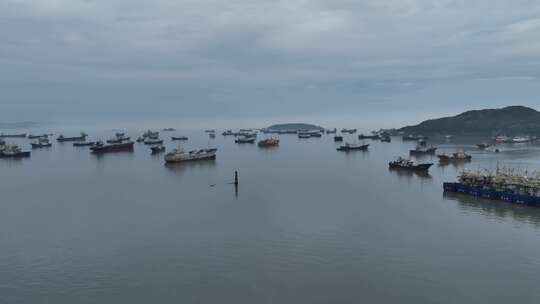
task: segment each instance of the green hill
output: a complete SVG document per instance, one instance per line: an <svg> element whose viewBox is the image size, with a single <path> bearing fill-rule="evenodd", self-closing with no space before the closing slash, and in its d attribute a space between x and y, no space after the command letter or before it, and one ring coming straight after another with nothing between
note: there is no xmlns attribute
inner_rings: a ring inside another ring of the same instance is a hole
<svg viewBox="0 0 540 304"><path fill-rule="evenodd" d="M289 131L310 130L321 130L325 129L321 127L316 125L303 123L287 123L285 124L279 124L273 125L268 127L267 130L274 131L280 130L283 131Z"/></svg>
<svg viewBox="0 0 540 304"><path fill-rule="evenodd" d="M468 111L455 116L427 120L417 125L404 127L398 130L408 134L421 134L425 135L436 134L443 135L447 134L476 135L498 135L502 134L511 135L540 135L540 112L528 107L520 106L510 106L505 108Z"/></svg>

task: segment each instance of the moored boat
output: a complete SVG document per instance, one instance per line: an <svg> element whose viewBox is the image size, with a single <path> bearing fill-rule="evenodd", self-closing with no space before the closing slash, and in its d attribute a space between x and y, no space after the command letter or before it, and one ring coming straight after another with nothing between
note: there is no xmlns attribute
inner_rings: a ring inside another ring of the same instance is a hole
<svg viewBox="0 0 540 304"><path fill-rule="evenodd" d="M391 136L386 134L382 135L381 134L380 141L383 142L391 142Z"/></svg>
<svg viewBox="0 0 540 304"><path fill-rule="evenodd" d="M437 155L439 159L441 162L456 161L468 161L472 159L472 156L468 154L467 154L463 151L459 151L457 152L446 154L441 154Z"/></svg>
<svg viewBox="0 0 540 304"><path fill-rule="evenodd" d="M63 135L58 136L56 140L59 142L79 141L85 141L87 136L87 134L83 133L82 132L80 136L68 137L66 137Z"/></svg>
<svg viewBox="0 0 540 304"><path fill-rule="evenodd" d="M275 138L268 138L270 139L265 139L258 142L258 146L261 147L269 147L278 146L279 144L279 139Z"/></svg>
<svg viewBox="0 0 540 304"><path fill-rule="evenodd" d="M241 144L246 143L251 143L249 144L255 143L256 138L254 137L248 137L242 136L235 139L235 143Z"/></svg>
<svg viewBox="0 0 540 304"><path fill-rule="evenodd" d="M343 136L336 136L338 135L334 136L334 142L342 142L343 140Z"/></svg>
<svg viewBox="0 0 540 304"><path fill-rule="evenodd" d="M165 155L164 159L166 163L175 163L189 161L193 161L211 159L216 159L216 153L217 149L202 149L200 150L187 152L179 148L173 150Z"/></svg>
<svg viewBox="0 0 540 304"><path fill-rule="evenodd" d="M231 130L227 130L223 132L222 135L225 136L230 136L234 135L234 132Z"/></svg>
<svg viewBox="0 0 540 304"><path fill-rule="evenodd" d="M0 133L0 138L25 138L27 136L26 133L16 134L8 134Z"/></svg>
<svg viewBox="0 0 540 304"><path fill-rule="evenodd" d="M457 182L447 182L443 183L443 188L445 193L452 192L493 200L498 200L517 204L533 206L540 206L540 178L538 176L529 176L525 174L516 173L508 170L504 171L497 170L495 173L487 172L475 172L465 171L460 174Z"/></svg>
<svg viewBox="0 0 540 304"><path fill-rule="evenodd" d="M343 128L341 131L341 133L347 133L352 134L357 132L357 129L349 129Z"/></svg>
<svg viewBox="0 0 540 304"><path fill-rule="evenodd" d="M337 151L343 151L345 152L359 150L367 150L369 146L369 144L357 144L345 143L345 145L343 145L337 148Z"/></svg>
<svg viewBox="0 0 540 304"><path fill-rule="evenodd" d="M36 141L31 143L31 145L32 149L43 148L51 147L52 145L49 140L48 138L41 137Z"/></svg>
<svg viewBox="0 0 540 304"><path fill-rule="evenodd" d="M173 141L183 141L188 140L188 137L184 136L172 136L171 139Z"/></svg>
<svg viewBox="0 0 540 304"><path fill-rule="evenodd" d="M129 142L116 143L110 144L105 144L102 142L98 142L93 146L90 147L90 151L95 154L99 154L113 152L120 152L133 151L134 142L129 141Z"/></svg>
<svg viewBox="0 0 540 304"><path fill-rule="evenodd" d="M396 161L389 162L389 168L392 169L417 170L420 171L427 171L434 164L432 163L416 163L418 162L412 160L399 157Z"/></svg>
<svg viewBox="0 0 540 304"><path fill-rule="evenodd" d="M420 135L414 135L410 134L402 137L402 141L415 141L424 140L424 142L427 138L426 136Z"/></svg>
<svg viewBox="0 0 540 304"><path fill-rule="evenodd" d="M483 150L491 146L490 145L490 144L484 142L482 143L476 144L477 148L481 150Z"/></svg>
<svg viewBox="0 0 540 304"><path fill-rule="evenodd" d="M358 134L358 139L362 140L364 139L368 139L377 140L381 138L379 134L375 134L369 135L360 134L359 136Z"/></svg>
<svg viewBox="0 0 540 304"><path fill-rule="evenodd" d="M326 131L326 134L335 134L337 133L337 129L335 128L331 129L327 129Z"/></svg>
<svg viewBox="0 0 540 304"><path fill-rule="evenodd" d="M152 146L150 149L152 154L156 154L160 153L165 152L166 149L165 146L161 145L155 145L157 146Z"/></svg>
<svg viewBox="0 0 540 304"><path fill-rule="evenodd" d="M74 142L73 145L74 147L78 147L93 146L97 144L98 143L94 141L88 142L84 141L86 142Z"/></svg>
<svg viewBox="0 0 540 304"><path fill-rule="evenodd" d="M22 151L22 150L19 146L15 145L4 145L0 151L0 158L25 158L30 157L31 153L30 151Z"/></svg>
<svg viewBox="0 0 540 304"><path fill-rule="evenodd" d="M33 139L48 138L49 136L48 134L34 135L31 134L26 137L29 139Z"/></svg>
<svg viewBox="0 0 540 304"><path fill-rule="evenodd" d="M409 152L410 155L422 155L431 154L435 154L437 147L431 146L433 147L428 147L426 148L419 145L414 148L416 149L411 149Z"/></svg>
<svg viewBox="0 0 540 304"><path fill-rule="evenodd" d="M124 133L116 133L114 137L110 139L106 140L106 142L111 144L114 143L120 143L131 140L130 139L130 137L126 137Z"/></svg>
<svg viewBox="0 0 540 304"><path fill-rule="evenodd" d="M156 145L163 144L163 140L158 138L147 138L146 140L145 138L144 144L147 145Z"/></svg>

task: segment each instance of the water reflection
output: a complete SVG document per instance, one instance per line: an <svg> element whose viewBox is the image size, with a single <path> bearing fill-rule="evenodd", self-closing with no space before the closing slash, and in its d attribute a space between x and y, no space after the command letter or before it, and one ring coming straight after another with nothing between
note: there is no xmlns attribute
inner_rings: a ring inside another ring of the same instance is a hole
<svg viewBox="0 0 540 304"><path fill-rule="evenodd" d="M419 179L424 179L428 180L433 178L432 177L429 173L428 171L407 170L391 168L388 168L390 172L394 172L401 178L411 178L415 176L421 178Z"/></svg>
<svg viewBox="0 0 540 304"><path fill-rule="evenodd" d="M170 171L179 173L188 170L192 169L211 168L215 167L216 163L216 159L203 159L205 160L190 161L175 163L165 163L165 167Z"/></svg>
<svg viewBox="0 0 540 304"><path fill-rule="evenodd" d="M460 209L470 212L481 214L490 217L500 219L510 219L531 224L535 226L540 226L540 208L536 207L524 206L517 205L500 201L484 199L457 193L444 193L444 200L458 201Z"/></svg>

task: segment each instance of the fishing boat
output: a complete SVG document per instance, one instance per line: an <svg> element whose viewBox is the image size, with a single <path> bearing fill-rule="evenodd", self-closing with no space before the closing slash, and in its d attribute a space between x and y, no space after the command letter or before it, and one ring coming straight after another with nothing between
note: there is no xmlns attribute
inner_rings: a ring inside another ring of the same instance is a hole
<svg viewBox="0 0 540 304"><path fill-rule="evenodd" d="M357 132L357 129L349 129L343 128L341 131L341 133L347 133L352 134Z"/></svg>
<svg viewBox="0 0 540 304"><path fill-rule="evenodd" d="M460 151L456 152L448 154L441 154L437 155L440 161L440 162L459 161L468 161L472 159L472 156L468 154L467 154L463 151Z"/></svg>
<svg viewBox="0 0 540 304"><path fill-rule="evenodd" d="M481 150L485 150L486 148L490 147L490 144L484 142L482 143L476 144L477 148Z"/></svg>
<svg viewBox="0 0 540 304"><path fill-rule="evenodd" d="M343 140L343 136L336 136L338 135L334 136L334 142L342 142Z"/></svg>
<svg viewBox="0 0 540 304"><path fill-rule="evenodd" d="M147 138L146 140L145 138L144 144L147 145L158 145L163 144L163 140L158 138Z"/></svg>
<svg viewBox="0 0 540 304"><path fill-rule="evenodd" d="M305 139L313 137L308 133L298 133L298 138Z"/></svg>
<svg viewBox="0 0 540 304"><path fill-rule="evenodd" d="M222 135L225 136L230 136L234 135L234 132L231 130L227 130L223 132Z"/></svg>
<svg viewBox="0 0 540 304"><path fill-rule="evenodd" d="M213 129L208 129L204 131L207 133L215 133L215 130Z"/></svg>
<svg viewBox="0 0 540 304"><path fill-rule="evenodd" d="M151 138L154 139L159 137L159 132L157 131L146 130L142 135L143 141L147 138Z"/></svg>
<svg viewBox="0 0 540 304"><path fill-rule="evenodd" d="M522 143L531 142L532 140L530 136L515 136L517 137L513 137L511 140L512 143Z"/></svg>
<svg viewBox="0 0 540 304"><path fill-rule="evenodd" d="M413 149L409 150L409 154L412 155L422 155L435 154L437 147L431 146L433 147L423 147L419 145L418 145Z"/></svg>
<svg viewBox="0 0 540 304"><path fill-rule="evenodd" d="M98 154L108 153L113 152L126 152L133 151L134 142L130 141L126 142L109 144L105 144L102 142L98 142L93 146L90 147L90 149L91 153Z"/></svg>
<svg viewBox="0 0 540 304"><path fill-rule="evenodd" d="M49 139L45 137L46 138L41 137L36 141L31 143L31 145L32 149L43 148L51 147L52 145L49 140Z"/></svg>
<svg viewBox="0 0 540 304"><path fill-rule="evenodd" d="M432 163L416 163L418 162L412 160L399 157L396 161L389 162L389 168L392 169L415 170L420 171L427 171L434 164Z"/></svg>
<svg viewBox="0 0 540 304"><path fill-rule="evenodd" d="M500 136L495 137L495 142L498 143L507 143L511 141L511 140L508 136L502 135L498 135Z"/></svg>
<svg viewBox="0 0 540 304"><path fill-rule="evenodd" d="M22 150L19 146L15 145L4 145L0 151L0 158L25 158L30 157L31 153L30 151L22 151Z"/></svg>
<svg viewBox="0 0 540 304"><path fill-rule="evenodd" d="M427 140L427 137L422 135L415 135L409 134L411 135L406 135L402 137L402 141L412 141Z"/></svg>
<svg viewBox="0 0 540 304"><path fill-rule="evenodd" d="M252 137L248 137L242 136L235 139L235 143L241 144L248 143L250 144L255 143L256 138Z"/></svg>
<svg viewBox="0 0 540 304"><path fill-rule="evenodd" d="M337 133L337 129L335 128L331 129L327 129L326 131L326 134L335 134Z"/></svg>
<svg viewBox="0 0 540 304"><path fill-rule="evenodd" d="M124 133L116 133L114 138L113 138L106 140L106 142L111 144L116 143L120 143L131 140L130 139L130 137L126 137Z"/></svg>
<svg viewBox="0 0 540 304"><path fill-rule="evenodd" d="M384 134L386 135L381 135L380 140L382 142L391 142L391 137L392 136L388 135Z"/></svg>
<svg viewBox="0 0 540 304"><path fill-rule="evenodd" d="M174 163L192 161L214 159L216 158L216 153L217 149L202 149L200 150L187 152L182 149L178 148L173 150L165 155L164 159L166 163Z"/></svg>
<svg viewBox="0 0 540 304"><path fill-rule="evenodd" d="M93 141L89 142L74 142L73 145L74 147L78 147L93 146L97 144L97 142Z"/></svg>
<svg viewBox="0 0 540 304"><path fill-rule="evenodd" d="M322 137L322 135L320 131L311 131L307 133L311 136L309 137Z"/></svg>
<svg viewBox="0 0 540 304"><path fill-rule="evenodd" d="M503 201L517 204L533 206L540 206L540 176L537 174L530 175L526 173L518 172L511 170L498 170L494 173L488 171L482 172L463 171L458 177L458 182L443 182L443 188L445 193L458 193L486 199Z"/></svg>
<svg viewBox="0 0 540 304"><path fill-rule="evenodd" d="M149 149L151 149L151 154L156 154L160 153L165 152L166 149L165 146L161 145L155 145L157 146L153 146Z"/></svg>
<svg viewBox="0 0 540 304"><path fill-rule="evenodd" d="M80 136L68 137L66 137L63 135L58 136L56 140L59 142L63 142L78 141L85 141L87 136L87 134L83 133L82 132Z"/></svg>
<svg viewBox="0 0 540 304"><path fill-rule="evenodd" d="M279 144L279 139L275 138L268 138L270 139L265 139L258 142L258 146L261 147L271 147L278 146Z"/></svg>
<svg viewBox="0 0 540 304"><path fill-rule="evenodd" d="M209 138L215 138L216 137L215 133L209 133Z"/></svg>
<svg viewBox="0 0 540 304"><path fill-rule="evenodd" d="M337 148L337 151L342 151L346 152L351 151L362 150L364 151L368 149L369 145L370 144L357 144L345 143L345 145L343 145Z"/></svg>
<svg viewBox="0 0 540 304"><path fill-rule="evenodd" d="M27 136L26 133L16 134L8 134L0 133L0 138L25 138Z"/></svg>
<svg viewBox="0 0 540 304"><path fill-rule="evenodd" d="M183 141L188 140L188 137L184 136L172 136L171 139L173 141Z"/></svg>
<svg viewBox="0 0 540 304"><path fill-rule="evenodd" d="M36 135L31 135L31 134L26 137L29 139L33 139L48 138L49 136L48 134Z"/></svg>
<svg viewBox="0 0 540 304"><path fill-rule="evenodd" d="M358 139L361 140L368 139L377 140L381 138L379 134L375 134L369 135L360 134L359 136L358 134Z"/></svg>

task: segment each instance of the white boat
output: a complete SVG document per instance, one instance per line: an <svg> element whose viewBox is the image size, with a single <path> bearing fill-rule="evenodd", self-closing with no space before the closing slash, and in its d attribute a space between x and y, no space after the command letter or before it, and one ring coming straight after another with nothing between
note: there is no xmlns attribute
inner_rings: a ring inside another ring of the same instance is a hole
<svg viewBox="0 0 540 304"><path fill-rule="evenodd" d="M512 137L512 142L515 143L521 143L530 142L531 140L532 139L528 136L517 136L513 138Z"/></svg>
<svg viewBox="0 0 540 304"><path fill-rule="evenodd" d="M211 159L215 159L217 149L202 149L200 150L187 152L179 148L173 150L166 154L164 158L167 163L171 163L189 161L202 160Z"/></svg>

